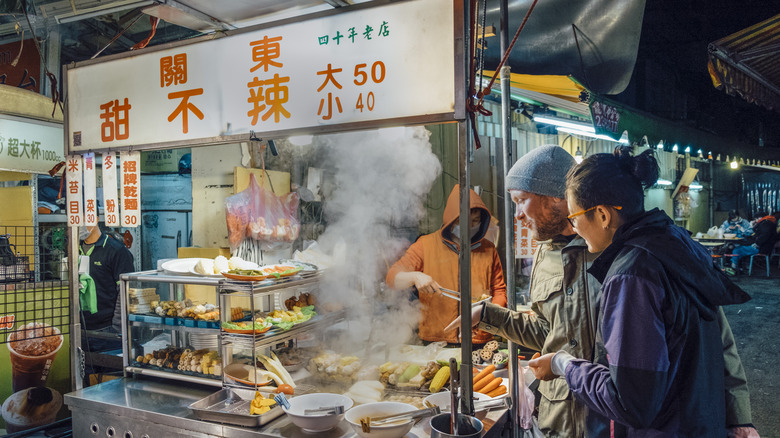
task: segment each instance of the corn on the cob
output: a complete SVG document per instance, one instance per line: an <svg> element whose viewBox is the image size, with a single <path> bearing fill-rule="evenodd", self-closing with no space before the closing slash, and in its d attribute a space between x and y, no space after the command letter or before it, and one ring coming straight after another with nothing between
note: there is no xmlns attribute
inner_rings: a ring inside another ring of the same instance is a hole
<svg viewBox="0 0 780 438"><path fill-rule="evenodd" d="M442 366L433 378L429 387L430 393L436 393L440 391L444 385L448 380L450 376L450 370L449 366Z"/></svg>

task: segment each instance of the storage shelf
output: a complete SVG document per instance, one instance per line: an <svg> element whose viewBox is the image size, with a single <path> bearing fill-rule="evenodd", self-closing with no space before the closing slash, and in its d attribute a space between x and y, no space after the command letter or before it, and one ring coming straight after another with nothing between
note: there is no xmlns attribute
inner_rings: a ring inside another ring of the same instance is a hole
<svg viewBox="0 0 780 438"><path fill-rule="evenodd" d="M223 383L222 379L212 379L203 377L191 376L172 372L168 372L133 366L126 366L125 370L127 373L150 376L182 381L217 387L222 387Z"/></svg>
<svg viewBox="0 0 780 438"><path fill-rule="evenodd" d="M273 345L294 338L318 328L324 328L334 324L345 319L346 315L346 310L342 310L324 315L318 315L303 323L297 324L288 330L273 329L261 334L237 334L222 332L222 345L231 344L248 349L253 348L257 349Z"/></svg>

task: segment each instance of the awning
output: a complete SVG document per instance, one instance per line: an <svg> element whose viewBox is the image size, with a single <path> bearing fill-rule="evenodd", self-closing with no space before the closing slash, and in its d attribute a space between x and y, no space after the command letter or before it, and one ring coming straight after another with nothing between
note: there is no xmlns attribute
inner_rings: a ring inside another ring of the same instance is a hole
<svg viewBox="0 0 780 438"><path fill-rule="evenodd" d="M584 87L571 77L554 75L530 75L510 73L510 91L512 99L538 106L547 106L556 111L577 116L587 116L589 112L587 105L580 100L580 95L585 91ZM489 70L483 70L483 87L495 73ZM501 93L500 76L493 85L492 92L497 94Z"/></svg>
<svg viewBox="0 0 780 438"><path fill-rule="evenodd" d="M736 140L725 138L684 125L670 121L636 109L626 107L619 103L594 94L591 99L590 107L592 122L597 134L604 134L618 141L626 131L631 144L644 144L655 146L662 142L665 150L670 151L676 144L681 154L688 146L694 156L700 148L705 156L711 151L714 157L721 154L725 159L725 155L742 157L746 159L767 160L777 161L777 154L774 149L759 148Z"/></svg>
<svg viewBox="0 0 780 438"><path fill-rule="evenodd" d="M708 48L709 54L708 69L714 86L718 89L726 91L729 95L737 95L748 101L772 110L780 111L780 14L769 19L711 43Z"/></svg>

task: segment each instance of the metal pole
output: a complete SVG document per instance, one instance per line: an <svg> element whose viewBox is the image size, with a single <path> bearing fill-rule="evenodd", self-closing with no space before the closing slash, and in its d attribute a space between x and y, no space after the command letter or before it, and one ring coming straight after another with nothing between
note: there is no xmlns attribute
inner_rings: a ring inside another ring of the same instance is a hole
<svg viewBox="0 0 780 438"><path fill-rule="evenodd" d="M502 120L502 136L503 156L500 182L497 183L504 200L504 235L506 240L505 249L505 262L504 270L506 275L507 295L507 305L509 309L516 310L515 278L515 262L514 209L513 203L505 189L505 175L514 163L515 159L512 146L511 78L511 68L506 64L500 71L501 78ZM509 353L508 370L510 378L510 398L515 401L519 400L521 379L518 378L518 347L516 343L509 341L508 345ZM505 53L509 45L508 24L508 0L500 0L500 53ZM511 432L513 437L519 438L522 433L520 426L518 409L510 409Z"/></svg>
<svg viewBox="0 0 780 438"><path fill-rule="evenodd" d="M79 253L78 248L78 227L68 227L68 255L69 277L69 291L71 302L70 330L71 386L76 390L80 390L83 386L83 382L81 376L81 369L83 353L81 349L81 333L80 304L78 262Z"/></svg>
<svg viewBox="0 0 780 438"><path fill-rule="evenodd" d="M461 366L460 370L461 402L461 412L470 415L475 415L473 400L473 380L471 355L472 351L471 332L471 300L466 298L471 296L471 259L470 255L471 247L469 232L462 232L460 237L459 266L459 286L462 298L460 302L461 312ZM467 115L465 122L458 122L458 174L460 203L459 208L459 214L461 229L467 229L470 215L470 191L469 154L471 144L469 120ZM464 33L465 73L465 90L469 93L469 80L471 73L469 69L471 52L470 48L471 44L470 12L469 1L463 0Z"/></svg>

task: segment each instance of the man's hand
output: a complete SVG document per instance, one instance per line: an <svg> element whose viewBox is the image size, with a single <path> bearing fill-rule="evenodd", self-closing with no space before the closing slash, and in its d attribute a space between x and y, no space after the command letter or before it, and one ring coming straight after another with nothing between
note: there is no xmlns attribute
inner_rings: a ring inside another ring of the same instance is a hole
<svg viewBox="0 0 780 438"><path fill-rule="evenodd" d="M760 438L760 437L756 429L752 427L735 427L727 429L727 438Z"/></svg>
<svg viewBox="0 0 780 438"><path fill-rule="evenodd" d="M481 316L483 305L482 303L472 306L471 318L472 324L472 328L476 327L481 320ZM459 328L461 324L461 317L459 316L449 324L444 330L446 332L456 328Z"/></svg>
<svg viewBox="0 0 780 438"><path fill-rule="evenodd" d="M530 369L538 380L552 380L559 377L553 373L551 369L551 362L555 353L549 353L542 356L537 352L533 356L528 365Z"/></svg>
<svg viewBox="0 0 780 438"><path fill-rule="evenodd" d="M414 284L417 289L419 293L425 293L434 294L440 292L439 288L440 288L439 284L430 276L424 273L420 272L415 272L414 279Z"/></svg>

